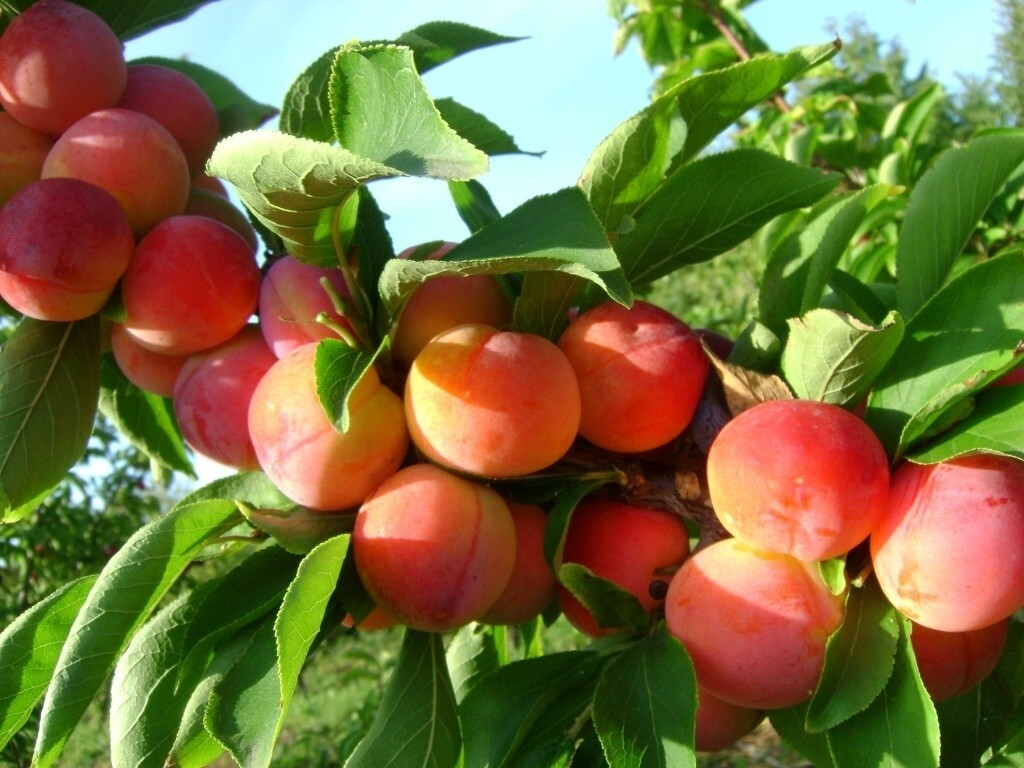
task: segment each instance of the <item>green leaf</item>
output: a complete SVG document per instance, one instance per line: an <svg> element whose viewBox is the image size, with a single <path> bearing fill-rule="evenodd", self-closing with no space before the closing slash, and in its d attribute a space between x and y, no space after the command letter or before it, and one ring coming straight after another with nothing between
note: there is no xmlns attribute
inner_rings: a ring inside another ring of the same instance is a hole
<svg viewBox="0 0 1024 768"><path fill-rule="evenodd" d="M416 27L400 35L395 41L412 49L417 70L422 74L465 53L500 44L518 41L524 38L504 36L464 23L448 21L432 21Z"/></svg>
<svg viewBox="0 0 1024 768"><path fill-rule="evenodd" d="M903 225L899 235L896 265L898 280L898 308L904 316L910 318L945 284L956 259L961 253L983 214L1013 171L1024 161L1024 131L1005 131L977 137L966 146L945 151L911 190Z"/></svg>
<svg viewBox="0 0 1024 768"><path fill-rule="evenodd" d="M842 177L791 163L769 153L754 149L737 149L701 158L673 173L636 214L636 227L619 238L616 249L628 279L634 285L652 281L688 264L706 261L746 240L765 224L782 213L814 204L834 188Z"/></svg>
<svg viewBox="0 0 1024 768"><path fill-rule="evenodd" d="M283 132L298 137L304 137L315 141L330 143L335 139L330 117L330 102L328 96L328 87L332 67L338 48L334 47L319 56L292 82L285 94L279 120L279 127Z"/></svg>
<svg viewBox="0 0 1024 768"><path fill-rule="evenodd" d="M217 111L221 137L261 126L276 115L278 111L275 107L255 101L225 76L209 68L186 59L172 59L160 57L143 57L130 63L154 63L180 71L195 81L210 99Z"/></svg>
<svg viewBox="0 0 1024 768"><path fill-rule="evenodd" d="M522 331L536 334L557 342L569 323L574 308L579 308L583 300L588 282L569 272L528 272L523 279L521 293L514 306L513 318L515 327Z"/></svg>
<svg viewBox="0 0 1024 768"><path fill-rule="evenodd" d="M86 576L61 586L15 619L0 634L0 751L26 722L49 684L61 649L67 638L72 624L95 581L96 576Z"/></svg>
<svg viewBox="0 0 1024 768"><path fill-rule="evenodd" d="M346 768L405 768L453 768L458 761L462 743L458 711L444 656L444 649L441 635L406 629L399 657L371 727L346 764Z"/></svg>
<svg viewBox="0 0 1024 768"><path fill-rule="evenodd" d="M214 481L193 491L182 499L177 506L183 506L203 501L219 500L239 502L251 507L284 510L291 510L297 507L295 503L282 494L262 471L250 471L237 473Z"/></svg>
<svg viewBox="0 0 1024 768"><path fill-rule="evenodd" d="M970 415L926 444L922 449L910 452L907 457L917 463L928 464L938 463L969 454L988 453L1012 457L1024 460L1024 386L1019 385L1014 387L999 387L987 389L977 395Z"/></svg>
<svg viewBox="0 0 1024 768"><path fill-rule="evenodd" d="M293 580L301 559L275 546L268 546L249 555L217 578L203 583L203 590L194 597L192 610L181 647L182 657L179 661L178 681L202 666L202 662L225 637L258 620L279 605L289 585Z"/></svg>
<svg viewBox="0 0 1024 768"><path fill-rule="evenodd" d="M435 101L435 105L443 121L460 136L481 151L490 156L509 154L523 154L537 157L542 156L544 152L527 152L518 147L513 137L483 115L450 98L440 98Z"/></svg>
<svg viewBox="0 0 1024 768"><path fill-rule="evenodd" d="M277 663L277 648L274 630L274 618L268 615L258 626L250 642L236 662L213 686L205 711L204 726L211 734L231 755L237 764L249 768L270 765L276 738L276 726L279 715L284 716L278 705L282 695Z"/></svg>
<svg viewBox="0 0 1024 768"><path fill-rule="evenodd" d="M939 740L938 717L920 679L909 638L909 622L901 617L899 636L892 673L885 687L867 709L827 731L827 738L836 768L937 768L939 761Z"/></svg>
<svg viewBox="0 0 1024 768"><path fill-rule="evenodd" d="M480 182L473 180L468 181L449 181L448 185L450 193L459 215L472 234L499 220L501 215L486 189Z"/></svg>
<svg viewBox="0 0 1024 768"><path fill-rule="evenodd" d="M339 432L347 431L349 424L349 415L348 402L349 396L367 371L373 364L374 356L351 347L339 340L325 339L317 343L314 361L318 396L327 417Z"/></svg>
<svg viewBox="0 0 1024 768"><path fill-rule="evenodd" d="M522 736L514 753L502 764L502 768L549 768L554 765L562 765L558 758L570 754L574 755L572 765L606 767L607 763L604 759L600 743L589 716L591 705L600 675L594 674L579 685L568 688L555 697ZM581 762L578 747L581 737L593 739L596 756L600 756L595 763Z"/></svg>
<svg viewBox="0 0 1024 768"><path fill-rule="evenodd" d="M480 678L462 699L459 708L465 739L465 765L492 768L514 765L516 753L532 729L554 716L553 706L563 694L586 684L595 677L600 665L598 653L584 650L561 652L535 658L516 661Z"/></svg>
<svg viewBox="0 0 1024 768"><path fill-rule="evenodd" d="M649 197L662 182L672 159L682 146L686 137L686 124L680 117L674 100L662 98L616 127L591 153L579 182L598 218L607 231L618 232L624 218L633 214L643 201Z"/></svg>
<svg viewBox="0 0 1024 768"><path fill-rule="evenodd" d="M899 627L895 612L872 580L863 588L852 590L848 596L843 623L830 637L826 645L824 668L817 687L809 703L806 716L806 729L812 732L825 731L866 709L885 687L893 670L899 632Z"/></svg>
<svg viewBox="0 0 1024 768"><path fill-rule="evenodd" d="M696 716L697 698L696 679L691 661L681 643L662 629L613 658L605 667L594 696L592 716L610 766L614 768L683 768L696 765L693 724Z"/></svg>
<svg viewBox="0 0 1024 768"><path fill-rule="evenodd" d="M627 305L632 301L632 293L613 251L580 190L574 187L530 199L496 222L482 229L459 244L441 260L418 261L395 260L386 265L380 282L380 293L389 312L394 313L420 282L435 274L506 274L518 272L549 271L563 272L594 283L613 299Z"/></svg>
<svg viewBox="0 0 1024 768"><path fill-rule="evenodd" d="M169 399L144 391L131 384L120 370L111 355L104 355L101 364L101 387L98 406L101 413L114 424L129 442L155 462L168 469L181 472L192 478L197 477L175 417L172 404Z"/></svg>
<svg viewBox="0 0 1024 768"><path fill-rule="evenodd" d="M104 19L122 41L138 37L154 29L186 18L201 7L210 3L213 0L150 0L140 3L125 3L120 0L80 0L79 4L88 8Z"/></svg>
<svg viewBox="0 0 1024 768"><path fill-rule="evenodd" d="M581 480L571 485L564 493L558 494L555 502L548 514L548 519L545 529L543 544L545 559L556 574L562 564L562 554L567 530L570 523L572 514L579 502L590 493L603 485L604 480Z"/></svg>
<svg viewBox="0 0 1024 768"><path fill-rule="evenodd" d="M616 631L628 630L636 634L644 634L648 630L650 618L638 599L631 593L614 583L598 576L589 569L577 563L564 563L557 570L558 579L595 618L599 627Z"/></svg>
<svg viewBox="0 0 1024 768"><path fill-rule="evenodd" d="M480 677L499 668L501 664L493 630L481 624L473 623L464 627L457 632L450 642L446 652L446 660L455 696L456 702L460 704L466 693Z"/></svg>
<svg viewBox="0 0 1024 768"><path fill-rule="evenodd" d="M822 45L795 49L785 54L761 55L729 67L718 69L687 79L671 89L661 99L674 100L688 129L684 147L674 160L673 167L676 168L693 158L715 138L750 109L770 98L786 84L810 69L832 58L840 49L839 41Z"/></svg>
<svg viewBox="0 0 1024 768"><path fill-rule="evenodd" d="M301 507L288 511L272 509L252 509L242 506L241 511L249 523L275 540L281 549L293 554L304 555L310 552L317 545L338 535L352 532L356 511L327 512Z"/></svg>
<svg viewBox="0 0 1024 768"><path fill-rule="evenodd" d="M25 504L57 485L84 453L93 428L100 388L100 339L98 318L94 317L73 323L56 323L24 318L0 350L0 497L0 522L13 522L31 511Z"/></svg>
<svg viewBox="0 0 1024 768"><path fill-rule="evenodd" d="M761 280L758 303L760 320L782 338L785 338L787 320L800 316L817 307L839 261L869 211L892 194L893 188L883 185L874 185L855 193L829 200L798 230L785 239L772 254Z"/></svg>
<svg viewBox="0 0 1024 768"><path fill-rule="evenodd" d="M325 143L267 130L239 132L221 141L214 150L207 167L209 173L227 180L235 186L242 201L260 223L283 240L289 253L304 261L325 266L337 266L337 258L333 241L334 219L337 211L360 185L372 179L405 175L401 171L358 156L351 151Z"/></svg>
<svg viewBox="0 0 1024 768"><path fill-rule="evenodd" d="M113 668L116 660L134 633L204 545L221 531L234 525L239 518L232 502L210 501L178 507L136 532L113 557L104 568L75 621L60 655L50 688L44 701L35 752L35 766L45 768L56 761L75 726Z"/></svg>
<svg viewBox="0 0 1024 768"><path fill-rule="evenodd" d="M332 124L336 138L349 151L409 175L443 179L463 180L473 178L487 171L488 160L486 155L456 133L445 123L426 91L416 71L411 49L397 46L375 46L353 49L341 48L334 59L329 86Z"/></svg>
<svg viewBox="0 0 1024 768"><path fill-rule="evenodd" d="M809 702L792 707L768 711L768 717L772 726L786 744L808 759L817 768L836 768L830 750L826 733L810 733L805 728L806 718Z"/></svg>
<svg viewBox="0 0 1024 768"><path fill-rule="evenodd" d="M817 309L789 322L789 338L781 358L782 373L798 398L819 401L849 407L859 403L894 354L904 335L904 325L901 316L892 312L878 328L865 325L853 318L831 310Z"/></svg>
<svg viewBox="0 0 1024 768"><path fill-rule="evenodd" d="M181 657L184 639L195 608L194 592L184 594L160 611L136 633L117 663L111 685L110 720L111 761L114 768L161 768L174 743L192 688L179 688L176 684L175 666Z"/></svg>
<svg viewBox="0 0 1024 768"><path fill-rule="evenodd" d="M1024 335L1024 254L1015 252L978 263L951 281L908 322L903 340L876 381L864 418L878 436L890 454L903 455L940 423L950 426L947 415L965 417L971 403L965 398L986 386L1017 362L1015 351Z"/></svg>

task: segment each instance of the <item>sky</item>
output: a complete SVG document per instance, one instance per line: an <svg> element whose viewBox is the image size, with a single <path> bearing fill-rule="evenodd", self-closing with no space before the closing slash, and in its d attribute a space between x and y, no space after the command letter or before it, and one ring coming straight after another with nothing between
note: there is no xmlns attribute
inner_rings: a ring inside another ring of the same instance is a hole
<svg viewBox="0 0 1024 768"><path fill-rule="evenodd" d="M373 0L217 0L183 20L128 43L128 59L144 56L184 57L222 73L255 99L278 107L291 82L319 55L353 39L390 39L423 23L438 20L459 21L523 40L467 54L423 76L431 97L449 96L480 112L512 135L522 150L544 152L542 158L521 155L493 157L489 172L480 179L504 214L531 197L574 184L592 149L618 124L646 105L653 76L634 44L616 58L613 52L614 20L607 15L605 0ZM883 40L898 38L909 51L913 69L926 62L943 82L954 84L956 72L982 74L991 64L997 0L762 0L747 8L747 18L775 50L830 41L852 15L860 15ZM428 240L460 240L468 234L439 181L403 179L374 182L372 190L390 219L388 224L396 250Z"/></svg>

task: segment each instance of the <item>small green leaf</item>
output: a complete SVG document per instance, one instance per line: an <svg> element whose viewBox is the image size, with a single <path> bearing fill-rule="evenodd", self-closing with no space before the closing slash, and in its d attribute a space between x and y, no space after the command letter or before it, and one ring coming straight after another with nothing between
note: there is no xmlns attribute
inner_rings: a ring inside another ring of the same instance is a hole
<svg viewBox="0 0 1024 768"><path fill-rule="evenodd" d="M441 260L420 261L394 260L385 267L379 289L386 307L393 314L420 282L435 274L507 274L516 272L553 271L563 272L594 283L613 299L627 305L632 301L632 291L624 277L618 261L581 191L574 187L528 200L510 213L461 242Z"/></svg>
<svg viewBox="0 0 1024 768"><path fill-rule="evenodd" d="M457 704L461 702L467 692L481 676L499 668L501 664L494 634L491 627L474 623L464 627L457 632L450 642L446 652L446 660Z"/></svg>
<svg viewBox="0 0 1024 768"><path fill-rule="evenodd" d="M706 261L746 240L765 224L782 213L814 204L834 188L842 177L791 163L769 153L754 149L738 149L703 157L673 173L635 215L636 227L620 237L615 247L628 278L633 285L649 282L675 271L684 265Z"/></svg>
<svg viewBox="0 0 1024 768"><path fill-rule="evenodd" d="M237 523L239 517L233 503L221 501L208 501L178 507L137 531L113 557L104 568L75 621L60 655L50 688L44 700L33 765L43 768L52 765L59 756L73 729L113 668L116 660L134 633L200 550L214 536Z"/></svg>
<svg viewBox="0 0 1024 768"><path fill-rule="evenodd" d="M26 504L58 484L84 453L93 428L100 388L100 338L98 317L94 317L73 323L57 323L24 318L0 350L0 497L0 522L13 522L32 510Z"/></svg>
<svg viewBox="0 0 1024 768"><path fill-rule="evenodd" d="M16 618L0 634L0 751L26 722L49 684L62 646L79 611L95 581L96 576L87 576L63 585Z"/></svg>
<svg viewBox="0 0 1024 768"><path fill-rule="evenodd" d="M99 400L99 411L113 423L129 442L154 461L168 469L181 472L192 478L197 476L178 426L170 400L142 390L131 384L120 370L111 355L104 355L101 364L101 388Z"/></svg>
<svg viewBox="0 0 1024 768"><path fill-rule="evenodd" d="M893 669L899 631L895 611L880 592L875 581L862 588L852 590L847 600L843 623L829 639L826 645L824 669L806 713L806 729L812 732L821 732L833 727L866 709L885 687Z"/></svg>
<svg viewBox="0 0 1024 768"><path fill-rule="evenodd" d="M978 263L951 281L908 321L904 337L887 366L877 378L864 418L879 437L890 454L904 454L929 433L937 424L952 425L951 420L942 418L954 408L962 409L956 416L966 416L969 411L967 397L985 386L1018 362L1015 351L1024 336L1024 253L1014 252Z"/></svg>
<svg viewBox="0 0 1024 768"><path fill-rule="evenodd" d="M246 94L224 75L187 59L171 59L159 57L146 57L130 63L154 63L180 71L195 81L210 99L217 111L221 137L243 131L258 128L276 115L278 111L275 107L257 102Z"/></svg>
<svg viewBox="0 0 1024 768"><path fill-rule="evenodd" d="M421 74L464 54L487 47L517 41L524 38L504 36L464 23L448 21L432 21L416 27L400 35L395 42L409 47L413 52L417 70Z"/></svg>
<svg viewBox="0 0 1024 768"><path fill-rule="evenodd" d="M826 731L829 746L836 768L935 768L939 765L939 731L936 711L920 679L909 638L909 621L899 618L900 627L893 670L886 685L867 709Z"/></svg>
<svg viewBox="0 0 1024 768"><path fill-rule="evenodd" d="M900 312L909 319L945 284L956 259L961 253L980 219L1010 175L1024 160L1024 131L1005 131L977 137L965 146L945 151L911 190L903 225L899 235L896 263ZM958 190L956 195L949 194L950 189Z"/></svg>
<svg viewBox="0 0 1024 768"><path fill-rule="evenodd" d="M473 180L468 181L449 181L448 185L450 193L459 215L472 234L501 219L501 215L486 189L480 182Z"/></svg>
<svg viewBox="0 0 1024 768"><path fill-rule="evenodd" d="M662 629L619 654L606 665L594 696L592 717L611 768L685 768L696 765L694 746L694 726L697 704L696 679L691 661L681 643Z"/></svg>
<svg viewBox="0 0 1024 768"><path fill-rule="evenodd" d="M648 630L650 618L639 601L633 594L614 583L598 576L589 569L577 563L563 563L557 570L558 579L594 617L599 627L615 631L627 630L637 634L644 634Z"/></svg>
<svg viewBox="0 0 1024 768"><path fill-rule="evenodd" d="M461 700L459 711L465 736L465 766L516 766L517 752L534 728L541 727L559 713L554 707L561 697L595 680L600 664L598 653L584 650L560 652L513 662L480 678Z"/></svg>
<svg viewBox="0 0 1024 768"><path fill-rule="evenodd" d="M904 335L904 324L899 314L891 313L879 327L866 326L853 318L831 310L817 309L789 322L789 338L781 359L782 373L798 398L819 401L849 407L861 401L894 354Z"/></svg>
<svg viewBox="0 0 1024 768"><path fill-rule="evenodd" d="M442 119L460 136L481 151L490 156L509 154L524 154L539 157L544 152L527 152L518 147L512 136L481 114L450 98L442 98L435 101L435 105Z"/></svg>
<svg viewBox="0 0 1024 768"><path fill-rule="evenodd" d="M487 156L453 131L444 121L426 91L416 71L411 49L396 45L339 49L333 63L329 86L332 123L335 135L342 146L357 155L398 170L402 174L443 179L463 180L476 177L489 169Z"/></svg>
<svg viewBox="0 0 1024 768"><path fill-rule="evenodd" d="M349 425L349 411L348 404L349 396L373 364L374 355L352 348L342 341L334 339L324 339L318 343L315 351L314 364L317 386L317 393L328 419L339 432L345 432Z"/></svg>
<svg viewBox="0 0 1024 768"><path fill-rule="evenodd" d="M442 635L406 629L399 657L371 727L346 764L346 768L406 768L454 768L458 760L462 744L458 711L444 655Z"/></svg>
<svg viewBox="0 0 1024 768"><path fill-rule="evenodd" d="M977 395L970 415L926 444L922 449L910 452L907 457L917 463L932 464L975 453L989 453L1012 457L1024 460L1024 385L1011 387L999 387L987 389Z"/></svg>

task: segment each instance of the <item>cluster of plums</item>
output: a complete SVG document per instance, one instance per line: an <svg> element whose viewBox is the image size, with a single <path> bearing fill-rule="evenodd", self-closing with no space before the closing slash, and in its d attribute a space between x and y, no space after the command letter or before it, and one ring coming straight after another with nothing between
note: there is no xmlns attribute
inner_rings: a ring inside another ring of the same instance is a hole
<svg viewBox="0 0 1024 768"><path fill-rule="evenodd" d="M100 17L65 0L40 0L12 21L0 39L0 294L19 313L42 320L77 321L102 311L119 319L111 326L110 347L125 377L143 390L171 398L183 435L195 451L239 470L262 470L289 499L314 514L354 513L353 550L359 575L379 608L362 627L399 623L425 631L448 631L474 621L509 624L527 621L555 604L578 630L594 637L608 633L559 581L543 550L547 510L504 497L495 483L544 473L582 442L615 455L642 455L678 440L691 423L709 376L709 360L698 334L666 311L639 300L630 309L608 301L573 317L557 341L512 329L512 302L494 276L437 276L421 284L391 323L387 381L371 366L350 393L344 431L329 418L317 393L316 342L346 336L348 285L341 269L325 269L284 256L260 265L254 233L242 213L209 187L202 167L220 136L215 108L195 83L174 70L150 64L126 65L120 43ZM731 536L692 550L695 532L681 517L594 492L574 509L559 556L629 591L683 643L693 660L699 685L698 749L718 750L754 727L767 711L808 700L821 674L826 640L843 622L846 591L826 583L818 563L865 551L887 600L914 623L912 640L925 685L936 700L969 690L992 670L1003 648L1009 617L1024 604L1024 548L1006 543L1024 541L1024 462L996 456L968 456L929 467L904 461L893 469L878 439L858 416L834 405L778 399L759 404L732 418L712 441L707 457L707 490L716 515Z"/></svg>

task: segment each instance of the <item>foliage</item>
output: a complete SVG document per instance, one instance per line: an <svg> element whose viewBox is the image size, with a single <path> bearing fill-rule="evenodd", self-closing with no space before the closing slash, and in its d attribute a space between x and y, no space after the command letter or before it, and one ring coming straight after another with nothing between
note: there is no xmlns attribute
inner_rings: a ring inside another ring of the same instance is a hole
<svg viewBox="0 0 1024 768"><path fill-rule="evenodd" d="M506 132L482 117L461 124L466 108L448 100L440 110L418 75L428 68L507 38L452 22L427 25L385 42L340 45L300 73L281 110L281 132L250 125L219 143L208 168L233 184L270 241L308 262L345 270L359 349L325 341L318 357L318 387L329 413L344 425L348 397L371 364L387 372L389 332L411 290L434 274L499 274L515 299L515 326L555 339L567 321L566 307L584 309L610 299L625 304L657 282L756 241L765 262L756 311L728 362L717 361L727 397L755 401L781 391L863 409L892 459L992 451L1024 459L1021 387L987 392L987 385L1016 365L1024 323L1024 257L1019 247L1024 133L1012 129L981 132L959 148L943 144L928 128L940 102L937 85L906 96L875 75L856 82L831 66L836 44L771 54L742 18L743 3L682 4L678 15L667 1L626 18L626 4L612 5L626 27L669 72L649 106L621 124L594 150L576 186L543 194L500 216L479 183L491 152L516 151ZM266 766L284 748L288 708L302 698L302 673L310 654L360 652L341 619L362 620L373 607L355 572L348 533L332 533L305 553L291 553L250 526L248 512L294 509L262 473L253 471L202 487L134 531L101 568L83 557L74 581L23 601L21 614L0 633L0 737L6 742L38 716L33 766L57 765L92 701L109 695L112 763L116 765L207 765L226 753L241 766ZM605 625L623 630L580 647L546 648L544 617L517 628L470 625L452 636L405 629L392 664L370 656L389 680L379 695L370 685L357 716L374 715L338 737L348 766L540 765L695 766L692 725L697 685L686 649L621 589L559 562L561 545L576 502L599 486L650 505L651 485L619 456L602 456L586 466L567 462L542 475L495 483L511 496L538 498L550 506L545 544L551 567ZM838 566L849 618L828 643L825 671L810 702L770 713L775 730L817 766L937 766L955 743L963 766L1019 759L1024 691L1019 626L995 675L964 698L937 708L926 693L910 645L909 623L883 602L853 559ZM76 499L93 504L94 488L58 484L86 451L92 412L101 411L165 473L188 471L188 454L161 398L146 398L104 371L97 324L23 322L0 354L0 417L28 411L33 417L0 432L0 488L6 525L24 526ZM373 180L420 175L446 181L472 234L440 261L395 260L384 217L371 196ZM155 25L197 4L166 0L121 29L123 35ZM773 95L797 80L806 80L799 103L785 104ZM733 150L709 151L739 124Z"/></svg>

